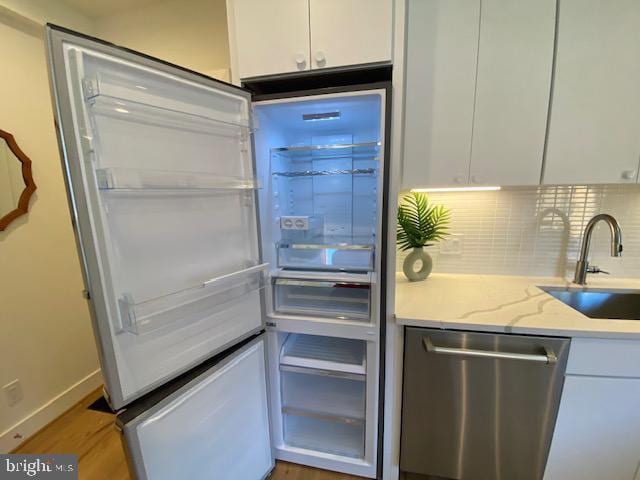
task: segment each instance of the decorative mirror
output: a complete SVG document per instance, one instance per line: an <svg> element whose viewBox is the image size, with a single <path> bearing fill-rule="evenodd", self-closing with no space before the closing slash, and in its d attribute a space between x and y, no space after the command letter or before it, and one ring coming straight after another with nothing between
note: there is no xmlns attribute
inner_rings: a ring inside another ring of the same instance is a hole
<svg viewBox="0 0 640 480"><path fill-rule="evenodd" d="M14 138L10 133L0 130L0 231L4 230L12 221L22 215L27 213L31 196L36 189L31 170L31 161L18 146Z"/></svg>

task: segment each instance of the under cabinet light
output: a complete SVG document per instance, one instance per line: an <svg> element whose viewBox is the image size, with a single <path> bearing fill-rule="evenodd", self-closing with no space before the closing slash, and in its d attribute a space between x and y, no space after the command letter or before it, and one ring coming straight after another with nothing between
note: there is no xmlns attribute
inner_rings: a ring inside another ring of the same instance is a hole
<svg viewBox="0 0 640 480"><path fill-rule="evenodd" d="M501 190L501 186L476 186L474 187L446 187L440 188L436 187L432 188L417 188L409 190L412 192L454 192L477 191L494 191Z"/></svg>

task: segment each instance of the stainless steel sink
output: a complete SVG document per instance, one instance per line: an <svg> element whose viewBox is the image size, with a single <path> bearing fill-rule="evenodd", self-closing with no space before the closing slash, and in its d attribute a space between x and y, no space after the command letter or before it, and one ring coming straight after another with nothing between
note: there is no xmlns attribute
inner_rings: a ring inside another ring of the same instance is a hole
<svg viewBox="0 0 640 480"><path fill-rule="evenodd" d="M617 292L597 290L592 291L574 290L558 287L540 287L541 289L567 305L591 318L610 319L640 320L640 292Z"/></svg>

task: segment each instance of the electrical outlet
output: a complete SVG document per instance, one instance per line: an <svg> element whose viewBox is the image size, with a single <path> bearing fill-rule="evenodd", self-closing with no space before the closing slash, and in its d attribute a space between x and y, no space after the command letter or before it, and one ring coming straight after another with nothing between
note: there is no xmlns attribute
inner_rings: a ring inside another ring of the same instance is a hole
<svg viewBox="0 0 640 480"><path fill-rule="evenodd" d="M20 382L17 379L2 387L9 406L12 406L20 402L23 398L23 394Z"/></svg>
<svg viewBox="0 0 640 480"><path fill-rule="evenodd" d="M451 234L439 243L440 248L439 249L441 255L445 255L458 256L462 255L463 251L463 234Z"/></svg>

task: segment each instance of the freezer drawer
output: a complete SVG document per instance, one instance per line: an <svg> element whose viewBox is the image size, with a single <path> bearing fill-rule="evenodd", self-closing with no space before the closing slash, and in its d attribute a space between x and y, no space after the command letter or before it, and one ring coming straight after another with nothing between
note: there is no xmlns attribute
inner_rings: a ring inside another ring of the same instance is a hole
<svg viewBox="0 0 640 480"><path fill-rule="evenodd" d="M345 421L350 420L364 422L365 418L366 388L366 375L345 374L338 372L321 371L298 367L283 366L281 368L281 394L283 411L305 412L327 416L332 416Z"/></svg>
<svg viewBox="0 0 640 480"><path fill-rule="evenodd" d="M283 418L284 426L284 436L285 444L289 446L354 458L362 458L364 454L364 423L356 422L341 422L334 419L294 414L285 414Z"/></svg>
<svg viewBox="0 0 640 480"><path fill-rule="evenodd" d="M367 272L374 270L374 246L370 244L361 244L351 243L352 239L347 239L349 243L340 238L334 242L323 239L322 242L298 242L283 240L278 243L277 248L278 267L284 269Z"/></svg>
<svg viewBox="0 0 640 480"><path fill-rule="evenodd" d="M274 308L275 313L344 319L368 321L370 314L371 288L369 284L359 283L275 278L273 282Z"/></svg>
<svg viewBox="0 0 640 480"><path fill-rule="evenodd" d="M542 480L558 409L569 347L569 339L445 331L416 328L406 328L405 342L401 450L401 471L439 478L460 480L497 479Z"/></svg>

